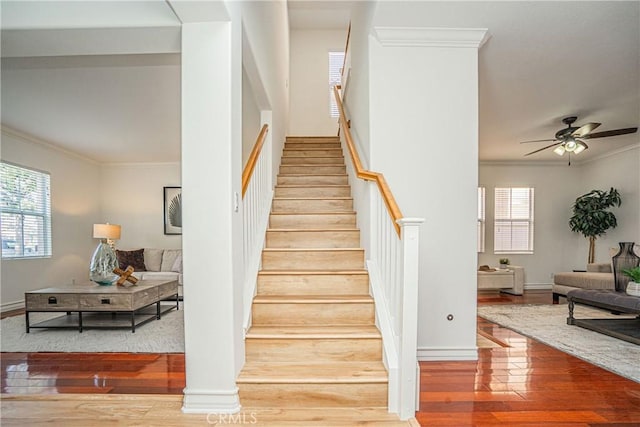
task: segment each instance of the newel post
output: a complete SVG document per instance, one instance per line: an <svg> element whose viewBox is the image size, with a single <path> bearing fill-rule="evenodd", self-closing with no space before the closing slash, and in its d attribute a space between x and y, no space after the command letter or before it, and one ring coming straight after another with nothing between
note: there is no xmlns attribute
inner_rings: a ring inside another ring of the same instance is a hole
<svg viewBox="0 0 640 427"><path fill-rule="evenodd" d="M417 376L417 340L418 318L418 294L419 242L419 228L425 219L419 218L403 218L396 221L401 226L402 256L402 262L401 271L403 271L402 282L402 329L399 356L399 377L400 381L399 412L400 418L404 420L415 416L417 398L419 394L419 380Z"/></svg>

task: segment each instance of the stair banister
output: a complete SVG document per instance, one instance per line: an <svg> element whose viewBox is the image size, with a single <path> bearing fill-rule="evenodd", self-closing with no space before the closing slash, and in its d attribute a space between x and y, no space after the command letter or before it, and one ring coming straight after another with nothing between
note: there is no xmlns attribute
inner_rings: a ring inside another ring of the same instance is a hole
<svg viewBox="0 0 640 427"><path fill-rule="evenodd" d="M261 153L268 130L268 125L264 124L262 127L254 145L242 173L242 197L244 198L256 165L259 157Z"/></svg>
<svg viewBox="0 0 640 427"><path fill-rule="evenodd" d="M418 319L417 302L418 296L419 228L424 219L418 218L404 218L383 174L364 169L350 131L350 122L346 119L339 88L333 87L339 113L340 132L350 156L353 168L348 172L361 180L375 182L378 191L370 191L370 246L368 251L367 268L369 272L371 289L375 302L377 323L382 334L385 354L385 362L389 375L389 411L398 413L402 419L408 419L414 416L416 408L416 401L419 391L417 356L417 325Z"/></svg>
<svg viewBox="0 0 640 427"><path fill-rule="evenodd" d="M250 325L251 304L255 293L257 277L260 266L260 260L266 232L273 193L272 182L271 142L268 136L269 125L264 124L257 137L242 174L243 243L244 277L243 302L243 324L245 332Z"/></svg>
<svg viewBox="0 0 640 427"><path fill-rule="evenodd" d="M363 167L361 161L354 144L343 107L338 88L334 87L334 93L339 111L339 121L344 131L344 135L347 146L357 177L366 180L375 182L383 198L389 214L393 222L397 234L400 238L401 232L400 225L396 222L404 217L403 216L387 183L382 173L366 170Z"/></svg>

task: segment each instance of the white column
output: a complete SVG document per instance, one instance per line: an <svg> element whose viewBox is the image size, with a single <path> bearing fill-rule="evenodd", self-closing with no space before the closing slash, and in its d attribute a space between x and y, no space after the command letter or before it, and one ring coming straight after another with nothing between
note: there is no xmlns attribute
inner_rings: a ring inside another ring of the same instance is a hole
<svg viewBox="0 0 640 427"><path fill-rule="evenodd" d="M426 218L426 223L420 230L420 246L418 308L418 355L420 360L464 360L477 358L476 335L476 223L478 167L478 50L487 35L486 29L465 29L374 27L370 41L369 54L371 169L383 172L404 214Z"/></svg>
<svg viewBox="0 0 640 427"><path fill-rule="evenodd" d="M400 269L403 273L402 282L402 333L400 345L399 376L400 380L399 401L399 415L401 419L413 418L418 409L416 404L419 400L419 380L416 368L417 362L418 296L419 270L419 231L424 219L420 218L403 218L396 222L401 226L402 256L403 263Z"/></svg>
<svg viewBox="0 0 640 427"><path fill-rule="evenodd" d="M234 135L232 115L234 108L232 101L232 44L231 23L227 22L183 23L182 32L182 169L183 203L184 305L186 381L183 411L191 413L230 413L239 411L240 405L235 381L237 368L238 330L234 325L238 317L234 301L234 260L233 233L235 219L233 186L236 181L232 145Z"/></svg>

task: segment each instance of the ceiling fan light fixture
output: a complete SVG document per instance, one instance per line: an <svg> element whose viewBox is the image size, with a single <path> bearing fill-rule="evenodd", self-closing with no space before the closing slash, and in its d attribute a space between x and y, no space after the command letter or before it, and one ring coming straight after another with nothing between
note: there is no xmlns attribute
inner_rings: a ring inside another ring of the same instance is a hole
<svg viewBox="0 0 640 427"><path fill-rule="evenodd" d="M587 148L586 144L582 143L583 142L578 142L576 147L574 151L574 154L578 154L585 150Z"/></svg>
<svg viewBox="0 0 640 427"><path fill-rule="evenodd" d="M555 153L560 156L562 156L565 152L566 151L564 146L563 145L559 145L552 151Z"/></svg>
<svg viewBox="0 0 640 427"><path fill-rule="evenodd" d="M563 145L565 150L569 152L571 152L575 151L578 146L577 142L576 141L573 137L568 137L566 141L565 141Z"/></svg>

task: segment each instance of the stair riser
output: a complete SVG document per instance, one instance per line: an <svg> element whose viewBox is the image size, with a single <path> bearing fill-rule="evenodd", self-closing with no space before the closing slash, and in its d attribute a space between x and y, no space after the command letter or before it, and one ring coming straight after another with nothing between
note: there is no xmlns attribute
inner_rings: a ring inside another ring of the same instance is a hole
<svg viewBox="0 0 640 427"><path fill-rule="evenodd" d="M348 177L345 173L341 175L328 175L306 176L278 176L277 181L277 185L348 185Z"/></svg>
<svg viewBox="0 0 640 427"><path fill-rule="evenodd" d="M252 324L257 326L266 325L320 325L324 326L339 325L370 325L374 323L374 302L336 303L260 303L254 302L252 306Z"/></svg>
<svg viewBox="0 0 640 427"><path fill-rule="evenodd" d="M341 149L341 143L331 142L286 142L284 145L284 150L295 150L318 149L324 149L328 150L337 149Z"/></svg>
<svg viewBox="0 0 640 427"><path fill-rule="evenodd" d="M272 275L265 275L259 274L257 284L257 291L258 295L369 295L369 282L368 275L364 274L306 275L290 275L286 274Z"/></svg>
<svg viewBox="0 0 640 427"><path fill-rule="evenodd" d="M330 199L312 200L308 199L290 200L274 199L272 205L272 212L292 213L303 212L353 212L353 201L350 199L342 199L334 200Z"/></svg>
<svg viewBox="0 0 640 427"><path fill-rule="evenodd" d="M327 230L321 231L267 231L266 238L266 247L271 248L355 248L360 247L360 234L358 230L341 231Z"/></svg>
<svg viewBox="0 0 640 427"><path fill-rule="evenodd" d="M275 197L350 197L350 187L346 186L342 187L337 186L333 187L328 186L324 187L309 187L305 186L301 187L282 187L276 186L275 191Z"/></svg>
<svg viewBox="0 0 640 427"><path fill-rule="evenodd" d="M381 339L377 338L342 339L305 339L262 339L246 338L246 362L253 361L288 362L304 360L312 360L316 362L347 361L380 361L382 357L382 350Z"/></svg>
<svg viewBox="0 0 640 427"><path fill-rule="evenodd" d="M286 165L280 165L280 174L294 174L311 175L334 174L342 174L346 173L346 166L324 166L320 165L316 166Z"/></svg>
<svg viewBox="0 0 640 427"><path fill-rule="evenodd" d="M281 164L284 165L296 165L307 164L330 165L340 165L344 164L344 159L341 157L282 157Z"/></svg>
<svg viewBox="0 0 640 427"><path fill-rule="evenodd" d="M289 229L293 228L306 229L335 229L356 228L356 218L355 214L304 215L289 214L287 215L274 215L273 213L270 217L270 228L285 228Z"/></svg>
<svg viewBox="0 0 640 427"><path fill-rule="evenodd" d="M335 149L326 149L322 148L314 149L291 149L285 148L283 151L283 158L286 157L336 157L343 158L343 153L341 149L336 147Z"/></svg>
<svg viewBox="0 0 640 427"><path fill-rule="evenodd" d="M244 383L238 384L241 404L245 407L267 407L271 408L314 407L387 407L387 400L388 388L386 383L326 384L249 384Z"/></svg>
<svg viewBox="0 0 640 427"><path fill-rule="evenodd" d="M354 270L364 268L364 251L360 250L354 251L346 251L337 249L332 251L282 251L274 252L264 251L262 257L262 265L264 270Z"/></svg>

